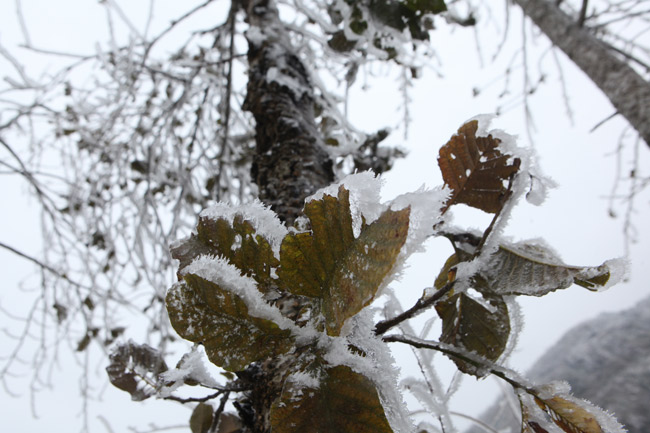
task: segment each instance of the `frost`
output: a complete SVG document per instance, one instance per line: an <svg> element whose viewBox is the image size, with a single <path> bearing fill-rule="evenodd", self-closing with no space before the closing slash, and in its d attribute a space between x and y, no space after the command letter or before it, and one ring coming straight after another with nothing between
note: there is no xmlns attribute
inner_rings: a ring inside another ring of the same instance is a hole
<svg viewBox="0 0 650 433"><path fill-rule="evenodd" d="M259 27L250 27L245 33L246 38L251 44L259 46L266 40L266 34L265 36Z"/></svg>
<svg viewBox="0 0 650 433"><path fill-rule="evenodd" d="M396 365L388 347L381 339L374 334L373 314L371 310L364 309L345 325L350 328L346 338L340 337L329 339L329 349L325 357L326 361L332 365L344 365L372 380L377 389L387 418L394 432L412 432L416 430L410 418L408 410L398 386L400 370ZM349 351L350 344L357 347L366 354L362 357Z"/></svg>
<svg viewBox="0 0 650 433"><path fill-rule="evenodd" d="M164 397L169 396L172 392L185 383L188 379L193 380L207 387L218 387L219 383L209 374L203 362L203 353L199 350L197 345L192 351L183 356L177 368L166 371L161 374L161 377L166 384L160 391L160 397Z"/></svg>
<svg viewBox="0 0 650 433"><path fill-rule="evenodd" d="M410 212L409 231L400 258L404 260L414 253L422 250L424 241L434 233L433 226L441 221L441 215L440 211L449 196L449 190L445 188L430 190L422 186L415 192L403 194L397 197L390 202L390 208L395 211L410 207Z"/></svg>
<svg viewBox="0 0 650 433"><path fill-rule="evenodd" d="M318 389L320 386L320 378L312 375L307 372L302 371L298 371L289 375L287 381L301 388L305 388Z"/></svg>
<svg viewBox="0 0 650 433"><path fill-rule="evenodd" d="M386 207L380 204L380 192L383 181L371 171L349 175L342 179L339 183L333 184L319 190L304 201L308 202L321 199L325 195L329 195L333 197L337 197L339 188L342 184L349 191L350 195L350 208L353 224L353 232L355 237L359 236L361 230L362 216L365 220L366 224L370 224L378 218Z"/></svg>
<svg viewBox="0 0 650 433"><path fill-rule="evenodd" d="M610 277L605 285L596 289L596 291L604 291L617 284L627 279L629 275L629 270L630 264L628 260L624 258L618 258L605 261L602 266L606 266L610 273ZM591 272L596 276L598 268L592 268Z"/></svg>
<svg viewBox="0 0 650 433"><path fill-rule="evenodd" d="M603 433L625 433L626 429L619 423L614 416L601 408L586 400L574 397L571 393L571 387L567 382L561 381L555 381L536 388L538 392L539 397L547 403L554 398L559 398L565 400L571 404L573 404L576 411L581 410L586 411L596 422L602 429ZM529 404L529 408L538 406L535 403Z"/></svg>
<svg viewBox="0 0 650 433"><path fill-rule="evenodd" d="M296 326L292 321L281 314L279 309L269 304L263 299L263 295L257 288L257 284L252 278L242 275L240 270L225 259L220 257L215 257L208 255L203 255L194 260L191 264L182 270L182 275L193 274L218 285L222 289L227 290L242 298L247 305L249 314L256 317L273 321L282 329L289 329L293 330Z"/></svg>
<svg viewBox="0 0 650 433"><path fill-rule="evenodd" d="M273 250L276 257L279 257L279 252L282 241L288 232L287 228L281 222L275 213L257 199L251 203L235 206L225 203L217 203L206 209L201 212L200 216L206 218L217 219L221 218L227 220L231 225L236 215L240 215L245 220L249 221L252 225L256 232L267 240Z"/></svg>
<svg viewBox="0 0 650 433"><path fill-rule="evenodd" d="M276 67L270 67L267 72L266 79L267 82L275 82L282 86L286 87L295 95L297 99L300 99L304 93L308 92L308 89L301 83L299 81L280 71L280 69Z"/></svg>

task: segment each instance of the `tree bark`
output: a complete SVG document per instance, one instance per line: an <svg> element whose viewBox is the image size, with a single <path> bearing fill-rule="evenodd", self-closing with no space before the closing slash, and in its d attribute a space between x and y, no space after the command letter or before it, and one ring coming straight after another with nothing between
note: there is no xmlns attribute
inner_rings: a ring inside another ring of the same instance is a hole
<svg viewBox="0 0 650 433"><path fill-rule="evenodd" d="M334 180L332 163L325 149L323 140L315 124L313 109L314 105L313 90L307 70L297 56L279 19L277 10L271 0L243 0L247 21L250 25L248 58L249 66L249 80L244 108L254 115L256 123L256 154L252 169L252 176L259 188L259 198L270 206L286 223L292 223L302 210L305 198Z"/></svg>
<svg viewBox="0 0 650 433"><path fill-rule="evenodd" d="M313 88L306 68L297 55L279 18L277 9L272 0L242 0L242 6L250 28L247 33L249 74L246 97L243 108L253 114L256 124L256 152L251 171L252 176L259 188L259 198L273 209L285 223L290 224L301 214L305 198L334 180L333 165L315 122ZM268 433L270 429L269 417L272 403L280 396L282 380L285 375L288 361L281 365L273 358L259 364L252 365L245 371L238 374L239 378L253 387L246 400L238 403L239 414L248 429L256 433Z"/></svg>
<svg viewBox="0 0 650 433"><path fill-rule="evenodd" d="M525 15L529 17L551 41L565 53L606 95L619 113L635 128L646 143L650 146L650 83L624 61L620 59L616 53L584 27L549 0L514 0L522 9Z"/></svg>

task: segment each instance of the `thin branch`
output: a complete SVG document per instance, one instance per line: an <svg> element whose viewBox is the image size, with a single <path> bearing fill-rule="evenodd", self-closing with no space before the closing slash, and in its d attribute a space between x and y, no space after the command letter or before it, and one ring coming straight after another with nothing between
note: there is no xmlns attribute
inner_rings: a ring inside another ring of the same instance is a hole
<svg viewBox="0 0 650 433"><path fill-rule="evenodd" d="M28 260L37 265L44 270L45 270L75 286L87 290L92 291L92 289L71 279L66 275L48 265L37 259L10 246L0 241L0 248L6 249L15 254Z"/></svg>
<svg viewBox="0 0 650 433"><path fill-rule="evenodd" d="M376 335L381 335L393 327L404 321L412 318L418 315L430 307L443 297L446 294L452 290L455 284L455 280L446 284L440 289L432 295L428 297L420 297L414 306L395 317L391 319L384 320L377 323L374 331Z"/></svg>
<svg viewBox="0 0 650 433"><path fill-rule="evenodd" d="M224 393L228 395L230 391L222 390L217 390L216 392L203 397L191 397L183 398L171 395L162 398L166 400L170 400L182 403L203 402L211 400Z"/></svg>
<svg viewBox="0 0 650 433"><path fill-rule="evenodd" d="M381 338L383 342L397 342L407 344L417 348L435 350L463 361L500 378L508 383L517 389L520 389L532 395L538 396L531 384L528 383L515 372L498 365L478 355L468 352L460 350L454 346L435 341L427 340L423 340L412 336L392 334Z"/></svg>

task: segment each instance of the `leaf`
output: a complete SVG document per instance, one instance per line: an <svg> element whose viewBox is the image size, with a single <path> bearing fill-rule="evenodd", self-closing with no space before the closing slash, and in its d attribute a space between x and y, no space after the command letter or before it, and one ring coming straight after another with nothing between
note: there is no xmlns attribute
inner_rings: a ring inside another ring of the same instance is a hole
<svg viewBox="0 0 650 433"><path fill-rule="evenodd" d="M443 288L447 283L455 279L455 267L459 262L457 255L454 253L447 259L440 272L434 282L434 287L439 290Z"/></svg>
<svg viewBox="0 0 650 433"><path fill-rule="evenodd" d="M409 208L398 211L388 210L370 225L363 223L359 237L355 238L353 233L348 191L341 185L337 198L327 195L319 200L312 200L306 204L304 212L310 220L311 232L286 235L280 249L281 264L278 274L282 287L293 294L322 299L322 311L326 320L328 335L338 335L345 320L358 312L372 301L382 281L391 270L407 237L410 212Z"/></svg>
<svg viewBox="0 0 650 433"><path fill-rule="evenodd" d="M502 244L497 251L492 255L481 274L482 281L476 286L486 285L485 290L502 295L521 295L542 296L552 291L564 289L575 283L590 290L595 290L606 285L610 277L610 270L606 263L597 267L582 267L568 266L561 262L550 249L541 245L532 243Z"/></svg>
<svg viewBox="0 0 650 433"><path fill-rule="evenodd" d="M106 369L110 382L116 387L130 393L133 401L141 401L146 399L155 394L158 378L161 373L167 370L167 366L165 363L161 353L155 349L147 345L140 345L131 342L119 346L109 355L110 363Z"/></svg>
<svg viewBox="0 0 650 433"><path fill-rule="evenodd" d="M543 400L539 398L534 398L539 407L549 415L554 423L564 431L568 433L601 433L603 431L593 415L579 405L562 397L556 396L549 399Z"/></svg>
<svg viewBox="0 0 650 433"><path fill-rule="evenodd" d="M387 420L377 392L374 385L369 379L345 366L336 366L324 372L318 388L305 387L291 382L286 383L280 397L273 403L270 414L271 430L275 433L303 433L307 432L330 433L385 433L392 432Z"/></svg>
<svg viewBox="0 0 650 433"><path fill-rule="evenodd" d="M263 237L257 234L251 223L243 219L240 215L236 215L231 223L224 219L215 219L207 217L200 217L197 227L197 235L192 235L182 243L173 247L171 251L173 257L181 261L178 272L179 279L183 269L199 256L207 254L225 257L229 262L237 267L244 275L252 277L258 284L260 291L264 293L274 286L271 276L272 269L278 266L279 262L275 257L268 241Z"/></svg>
<svg viewBox="0 0 650 433"><path fill-rule="evenodd" d="M478 128L478 120L473 120L461 126L456 134L439 151L438 163L446 185L451 189L452 193L447 203L447 207L455 204L462 203L489 213L496 213L502 208L508 191L503 183L518 171L520 163L519 159L515 159L510 163L511 156L502 154L498 148L500 140L489 135L485 137L476 137L476 132Z"/></svg>
<svg viewBox="0 0 650 433"><path fill-rule="evenodd" d="M213 422L214 416L214 408L209 404L203 403L199 403L194 409L191 415L190 420L190 428L192 433L208 433Z"/></svg>
<svg viewBox="0 0 650 433"><path fill-rule="evenodd" d="M230 371L241 371L250 363L287 352L294 346L289 330L282 330L272 321L251 316L245 303L240 297L220 287L214 283L192 274L186 274L183 281L173 286L168 292L166 299L168 314L173 327L180 336L192 342L202 343L211 362Z"/></svg>
<svg viewBox="0 0 650 433"><path fill-rule="evenodd" d="M574 397L570 392L570 388L566 382L555 382L537 388L517 391L522 410L522 433L546 433L560 430L569 433L622 433L626 431L616 420L613 416L585 400Z"/></svg>
<svg viewBox="0 0 650 433"><path fill-rule="evenodd" d="M479 302L466 294L460 293L436 304L437 313L442 319L442 330L440 341L477 354L492 361L496 361L504 351L510 334L510 324L506 302L499 296L484 297L484 303ZM462 372L480 377L486 375L474 366L452 357L457 366Z"/></svg>

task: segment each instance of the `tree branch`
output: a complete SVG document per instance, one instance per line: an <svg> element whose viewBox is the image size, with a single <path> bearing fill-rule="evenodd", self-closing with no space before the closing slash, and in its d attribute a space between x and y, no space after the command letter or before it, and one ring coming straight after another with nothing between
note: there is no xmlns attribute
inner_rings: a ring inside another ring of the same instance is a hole
<svg viewBox="0 0 650 433"><path fill-rule="evenodd" d="M627 63L616 56L609 47L595 36L586 28L576 25L575 20L547 0L513 0L523 11L551 41L555 45L561 49L601 90L609 99L616 109L637 131L650 148L650 84Z"/></svg>
<svg viewBox="0 0 650 433"><path fill-rule="evenodd" d="M446 284L440 289L428 298L421 297L412 308L391 319L384 320L377 323L374 331L375 335L381 335L393 327L404 321L412 318L418 315L433 305L446 294L454 288L455 281L451 281Z"/></svg>

